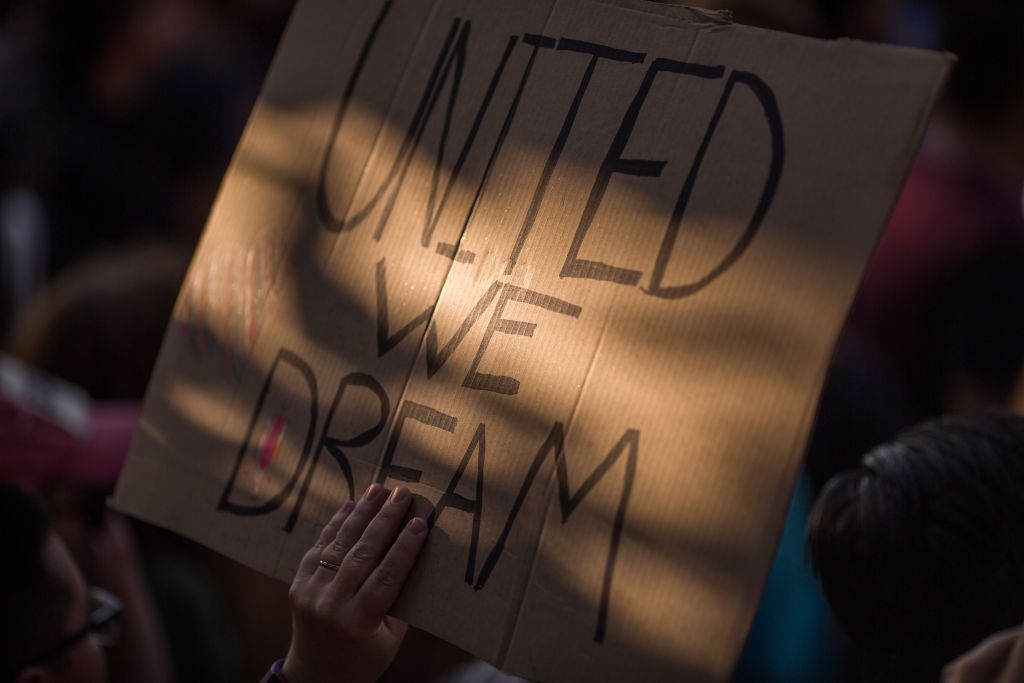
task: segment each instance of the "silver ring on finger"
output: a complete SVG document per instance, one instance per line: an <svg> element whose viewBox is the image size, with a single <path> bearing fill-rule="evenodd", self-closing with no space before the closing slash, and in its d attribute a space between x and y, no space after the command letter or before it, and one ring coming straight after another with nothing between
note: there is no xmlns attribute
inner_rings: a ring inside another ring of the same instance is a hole
<svg viewBox="0 0 1024 683"><path fill-rule="evenodd" d="M328 571L336 572L340 569L339 565L321 559L319 561L319 565L324 568L330 570Z"/></svg>

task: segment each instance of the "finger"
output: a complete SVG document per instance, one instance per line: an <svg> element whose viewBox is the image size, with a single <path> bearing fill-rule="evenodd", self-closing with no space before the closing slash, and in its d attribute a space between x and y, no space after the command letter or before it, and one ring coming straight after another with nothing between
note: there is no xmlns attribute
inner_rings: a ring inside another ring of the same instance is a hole
<svg viewBox="0 0 1024 683"><path fill-rule="evenodd" d="M1018 682L1024 680L1024 627L1016 629L1011 652L1009 656L1007 664L1003 671L1001 680L1007 683Z"/></svg>
<svg viewBox="0 0 1024 683"><path fill-rule="evenodd" d="M408 624L400 619L390 616L385 616L383 622L385 627L397 640L401 641L404 637L408 629Z"/></svg>
<svg viewBox="0 0 1024 683"><path fill-rule="evenodd" d="M1013 643L1013 634L1004 631L993 635L971 650L947 666L943 672L942 683L979 683L983 681L987 683L993 681L1001 669Z"/></svg>
<svg viewBox="0 0 1024 683"><path fill-rule="evenodd" d="M311 576L317 568L323 550L336 536L342 524L355 506L354 501L349 500L344 503L335 513L321 531L317 540L304 555L300 563L293 581L293 585L303 582Z"/></svg>
<svg viewBox="0 0 1024 683"><path fill-rule="evenodd" d="M334 589L346 595L353 595L377 566L398 535L411 503L412 497L408 489L400 486L395 489L387 501L367 526L361 537L349 551L334 581Z"/></svg>
<svg viewBox="0 0 1024 683"><path fill-rule="evenodd" d="M414 518L404 528L379 565L374 570L356 593L353 602L357 614L368 624L379 624L395 603L424 544L427 534L427 526L422 518Z"/></svg>
<svg viewBox="0 0 1024 683"><path fill-rule="evenodd" d="M364 495L341 525L333 541L323 548L319 556L315 576L319 580L329 581L334 578L336 570L325 568L319 564L319 559L340 567L351 549L361 537L370 522L385 503L387 496L386 488L374 482L366 491Z"/></svg>
<svg viewBox="0 0 1024 683"><path fill-rule="evenodd" d="M1001 670L1014 643L1017 633L1016 629L1011 631L1003 631L990 637L964 655L947 666L943 673L943 683L973 683L983 681L987 682L993 681Z"/></svg>

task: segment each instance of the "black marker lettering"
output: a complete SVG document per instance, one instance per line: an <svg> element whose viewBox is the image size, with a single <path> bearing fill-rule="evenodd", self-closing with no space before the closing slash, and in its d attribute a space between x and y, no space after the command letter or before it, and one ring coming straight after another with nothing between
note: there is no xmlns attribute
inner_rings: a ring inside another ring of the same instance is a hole
<svg viewBox="0 0 1024 683"><path fill-rule="evenodd" d="M336 122L336 127L328 144L328 151L322 168L318 191L321 220L331 232L354 229L370 215L383 197L389 195L373 238L379 240L389 217L415 150L418 145L454 63L458 64L457 68L459 79L465 58L465 44L470 28L469 22L462 24L461 20L455 19L439 53L417 108L398 153L385 180L365 206L347 220L334 214L330 209L325 187L329 156L337 142L336 138L347 102L344 98ZM378 24L363 49L369 52ZM457 92L457 83L452 86L452 100ZM378 22L382 21L386 12L382 12ZM445 131L450 122L446 120ZM358 75L354 73L353 82Z"/></svg>
<svg viewBox="0 0 1024 683"><path fill-rule="evenodd" d="M630 52L588 42L561 38L556 49L591 54L592 56L582 76L575 95L542 172L520 231L509 257L505 274L510 275L515 267L535 222L552 176L569 137L577 115L598 62L601 58L637 64L642 62L646 57L645 53Z"/></svg>
<svg viewBox="0 0 1024 683"><path fill-rule="evenodd" d="M510 511L498 540L488 556L478 576L474 587L477 591L483 588L501 556L519 512L549 453L555 453L558 497L563 524L568 522L573 513L586 497L609 472L625 452L626 460L622 491L614 520L604 574L594 638L596 642L603 642L606 634L611 588L613 581L617 555L624 528L625 517L636 473L639 443L639 431L634 429L627 430L601 463L597 466L575 492L571 492L564 452L564 429L561 423L555 423L548 437L534 458Z"/></svg>
<svg viewBox="0 0 1024 683"><path fill-rule="evenodd" d="M394 427L387 444L382 463L376 481L382 485L389 478L411 483L419 482L423 471L393 464L394 457L405 422L408 419L451 433L455 430L458 421L456 417L446 414L424 405L405 400L400 406Z"/></svg>
<svg viewBox="0 0 1024 683"><path fill-rule="evenodd" d="M434 305L429 306L395 333L390 335L390 318L388 308L388 299L386 277L386 264L383 257L377 264L376 269L377 332L378 357L383 356L397 346L403 339L420 326L428 322L434 310Z"/></svg>
<svg viewBox="0 0 1024 683"><path fill-rule="evenodd" d="M613 173L645 177L659 177L667 162L641 159L626 159L622 157L645 101L649 94L655 79L660 72L666 72L708 79L718 79L724 75L723 66L712 67L659 58L652 62L638 90L624 116L596 178L576 232L560 274L561 278L584 278L612 282L623 285L636 286L643 275L640 271L616 267L606 263L578 258L579 252L601 203Z"/></svg>
<svg viewBox="0 0 1024 683"><path fill-rule="evenodd" d="M602 462L595 468L573 495L570 491L565 453L557 462L558 495L563 524L568 522L573 512L596 485L611 469L624 451L628 448L622 491L616 511L602 585L602 592L599 604L598 617L594 638L595 642L603 642L605 638L610 597L617 555L624 527L626 513L636 473L638 454L639 431L631 429L624 434Z"/></svg>
<svg viewBox="0 0 1024 683"><path fill-rule="evenodd" d="M371 50L375 42L381 27L392 5L392 0L388 0L383 6L364 43L352 73L344 91L332 125L332 129L321 165L317 188L317 207L320 221L325 228L332 232L339 232L343 227L343 217L334 214L329 201L326 184L327 175L337 138L355 89L359 81Z"/></svg>
<svg viewBox="0 0 1024 683"><path fill-rule="evenodd" d="M427 377L431 378L439 371L462 342L470 330L490 304L503 286L499 281L495 281L481 297L456 331L442 349L438 350L438 341L437 324L435 320L428 330L426 344Z"/></svg>
<svg viewBox="0 0 1024 683"><path fill-rule="evenodd" d="M445 492L427 520L428 525L431 529L445 509L450 506L456 509L473 514L473 525L465 577L466 584L472 585L476 566L476 554L479 543L480 527L483 506L485 441L485 425L481 422ZM475 499L471 500L455 492L474 453L478 453Z"/></svg>
<svg viewBox="0 0 1024 683"><path fill-rule="evenodd" d="M379 240L387 223L415 152L421 140L425 130L454 64L456 65L456 79L452 84L447 113L443 125L442 139L446 138L450 123L450 116L461 80L465 59L465 48L471 26L470 22L463 23L454 47L450 49L452 40L460 26L460 19L455 19L447 39L437 61L419 108L409 128L405 139L387 179L371 202L352 219L357 224L366 218L378 200L397 177L397 181L391 191L374 234L374 239ZM438 80L438 69L443 63L443 69Z"/></svg>
<svg viewBox="0 0 1024 683"><path fill-rule="evenodd" d="M553 48L557 42L552 38L531 34L524 34L522 42L533 47L499 134L487 162L464 222L464 229L468 224L481 199L485 187L511 127L524 91L529 79L539 48ZM438 253L458 260L457 245L438 244ZM467 257L466 261L471 263L475 257L475 253L471 259Z"/></svg>
<svg viewBox="0 0 1024 683"><path fill-rule="evenodd" d="M449 243L439 242L436 246L435 252L458 263L470 264L474 263L476 256L474 252L466 250L458 250L457 246Z"/></svg>
<svg viewBox="0 0 1024 683"><path fill-rule="evenodd" d="M390 411L390 402L382 385L373 376L359 372L346 375L340 382L325 420L317 448L285 530L291 530L296 523L322 451L326 448L340 468L347 483L349 500L355 500L355 484L351 466L341 447L358 448L371 443L384 430ZM338 439L328 435L338 408L348 386L363 387L371 391L378 400L380 415L375 425L349 439Z"/></svg>
<svg viewBox="0 0 1024 683"><path fill-rule="evenodd" d="M476 303L458 329L442 348L438 348L438 333L436 320L430 325L427 333L426 346L427 376L431 378L442 368L502 288L500 281L495 281ZM376 274L377 325L378 357L385 355L421 325L428 323L434 311L434 305L429 306L395 333L391 335L387 285L386 263L384 258L377 263Z"/></svg>
<svg viewBox="0 0 1024 683"><path fill-rule="evenodd" d="M741 257L757 233L772 202L780 180L785 156L783 124L774 93L764 81L751 73L736 71L729 78L723 94L679 196L659 251L649 287L643 291L660 298L677 299L693 295L714 281ZM688 284L664 286L662 282L677 239L680 227L702 163L737 83L747 86L758 99L763 108L771 136L772 158L762 195L747 227L731 250L720 263L703 276Z"/></svg>
<svg viewBox="0 0 1024 683"><path fill-rule="evenodd" d="M507 284L503 288L490 321L469 371L463 383L464 387L514 396L519 391L520 383L516 378L481 373L477 371L480 363L495 332L511 335L532 337L536 328L536 324L502 318L502 314L508 301L522 302L564 315L578 318L582 311L580 307L557 298L526 289Z"/></svg>
<svg viewBox="0 0 1024 683"><path fill-rule="evenodd" d="M257 516L269 514L280 507L288 497L298 480L308 459L312 444L317 421L318 392L316 378L310 365L297 354L285 348L281 348L274 360L260 392L242 443L240 447L230 476L217 506L217 510L244 516ZM304 381L309 393L308 397L309 413L307 432L302 451L291 477L282 489L270 500L258 505L240 505L229 501L235 482L246 454L249 449L267 397L279 369L282 365L291 367L298 372ZM295 522L290 518L283 530L291 531Z"/></svg>
<svg viewBox="0 0 1024 683"><path fill-rule="evenodd" d="M444 126L436 157L431 190L426 215L426 221L421 238L421 244L425 247L429 246L436 226L468 156L516 43L518 38L513 36L508 39L506 48L496 69L458 157L452 168L451 174L435 213L435 202L438 191L439 178L442 168L444 150L448 135L454 105L466 57L464 41L460 41L456 49L456 73L445 117Z"/></svg>

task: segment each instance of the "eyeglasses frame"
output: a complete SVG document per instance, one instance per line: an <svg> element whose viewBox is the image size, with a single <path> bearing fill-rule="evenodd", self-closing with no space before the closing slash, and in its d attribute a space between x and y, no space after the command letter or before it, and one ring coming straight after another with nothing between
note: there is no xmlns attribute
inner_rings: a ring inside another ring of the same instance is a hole
<svg viewBox="0 0 1024 683"><path fill-rule="evenodd" d="M120 617L123 609L121 601L113 594L97 586L90 586L88 590L89 597L100 604L90 613L84 626L65 636L39 654L24 662L14 669L17 672L27 667L45 663L55 658L84 638L101 630Z"/></svg>

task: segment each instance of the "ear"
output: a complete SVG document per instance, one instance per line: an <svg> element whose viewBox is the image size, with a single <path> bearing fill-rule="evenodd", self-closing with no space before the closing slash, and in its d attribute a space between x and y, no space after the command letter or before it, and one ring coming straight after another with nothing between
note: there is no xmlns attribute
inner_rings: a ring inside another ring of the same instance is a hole
<svg viewBox="0 0 1024 683"><path fill-rule="evenodd" d="M36 665L23 668L15 678L15 683L50 683L53 679L50 673L46 668Z"/></svg>

